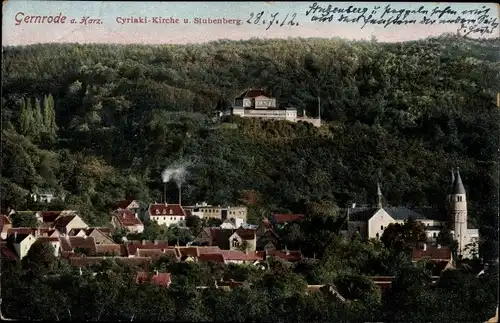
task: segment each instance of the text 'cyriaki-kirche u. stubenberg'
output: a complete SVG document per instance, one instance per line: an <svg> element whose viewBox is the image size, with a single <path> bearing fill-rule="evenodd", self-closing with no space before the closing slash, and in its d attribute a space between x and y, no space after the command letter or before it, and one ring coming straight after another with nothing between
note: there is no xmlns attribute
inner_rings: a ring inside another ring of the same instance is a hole
<svg viewBox="0 0 500 323"><path fill-rule="evenodd" d="M452 170L450 190L447 195L445 209L441 210L428 207L421 207L412 209L402 206L393 207L383 206L383 196L379 184L377 184L377 202L375 207L356 207L355 203L352 207L347 209L348 229L342 233L351 235L359 233L362 236L370 238L380 238L389 224L398 223L403 223L411 218L416 221L422 222L425 226L425 231L429 240L435 240L442 229L448 227L453 237L457 242L457 256L466 258L470 258L470 251L467 246L477 241L479 237L478 229L468 227L468 213L466 193L458 168L456 171Z"/></svg>

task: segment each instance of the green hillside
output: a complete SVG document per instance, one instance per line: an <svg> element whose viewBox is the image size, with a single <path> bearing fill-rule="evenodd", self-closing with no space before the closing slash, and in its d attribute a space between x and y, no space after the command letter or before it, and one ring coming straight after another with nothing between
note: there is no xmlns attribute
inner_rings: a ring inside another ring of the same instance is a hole
<svg viewBox="0 0 500 323"><path fill-rule="evenodd" d="M79 207L90 222L101 223L107 220L108 204L118 199L139 198L148 201L161 199L163 187L160 174L164 168L174 163L189 162L189 176L183 188L183 200L186 204L203 201L215 204L247 202L251 208L254 220L269 211L304 212L311 203L331 201L338 206L373 203L377 179L381 182L387 205L443 205L451 167L460 167L467 190L472 220L488 238L496 235L498 125L499 117L495 105L495 96L500 86L499 40L477 41L448 36L413 42L388 44L316 39L225 41L199 45L165 45L161 46L53 44L4 48L2 108L3 136L1 207L30 208L25 196L29 191L50 189L67 194L66 207ZM323 119L329 123L318 130L307 124L233 119L224 121L237 126L223 126L211 119L211 112L229 107L233 98L248 87L264 87L283 105L293 106L313 116L317 114L317 96L321 97ZM41 101L49 94L53 95L56 127L37 117L35 98ZM31 99L35 114L21 113L22 100ZM175 201L178 197L175 185L168 185L168 196Z"/></svg>

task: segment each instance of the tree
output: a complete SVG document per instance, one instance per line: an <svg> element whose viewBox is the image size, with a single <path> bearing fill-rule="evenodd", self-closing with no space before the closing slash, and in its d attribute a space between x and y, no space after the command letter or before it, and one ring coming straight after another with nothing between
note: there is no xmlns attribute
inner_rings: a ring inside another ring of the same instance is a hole
<svg viewBox="0 0 500 323"><path fill-rule="evenodd" d="M37 228L39 225L39 223L33 212L18 212L12 216L12 223L13 227L22 227Z"/></svg>
<svg viewBox="0 0 500 323"><path fill-rule="evenodd" d="M186 227L190 228L191 231L193 236L198 236L198 235L201 231L203 227L202 219L201 219L197 216L187 216L185 222L186 220Z"/></svg>
<svg viewBox="0 0 500 323"><path fill-rule="evenodd" d="M392 223L387 226L382 235L381 240L386 247L401 251L407 250L417 246L421 242L427 242L427 237L425 231L425 226L420 222L409 219L404 224L396 223Z"/></svg>
<svg viewBox="0 0 500 323"><path fill-rule="evenodd" d="M35 106L33 112L34 125L33 128L33 135L35 140L39 140L41 135L46 131L44 120L40 103L40 100L37 98L35 98Z"/></svg>
<svg viewBox="0 0 500 323"><path fill-rule="evenodd" d="M47 140L52 141L56 138L56 131L58 130L55 119L55 113L54 100L51 94L47 95L49 96L44 96L43 103L43 122L45 131L44 135Z"/></svg>
<svg viewBox="0 0 500 323"><path fill-rule="evenodd" d="M28 136L32 134L35 124L34 116L32 107L31 106L31 100L28 98L27 102L23 96L20 101L20 131L22 135Z"/></svg>

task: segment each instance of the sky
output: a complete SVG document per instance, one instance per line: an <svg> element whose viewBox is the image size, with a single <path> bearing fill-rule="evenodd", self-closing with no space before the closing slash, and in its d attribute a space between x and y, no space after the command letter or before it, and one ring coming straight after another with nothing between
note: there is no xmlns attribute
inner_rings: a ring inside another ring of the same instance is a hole
<svg viewBox="0 0 500 323"><path fill-rule="evenodd" d="M363 27L362 19L357 23L337 22L342 13L335 13L332 22L311 21L312 14L306 16L306 12L315 2L124 2L7 0L3 6L2 46L23 45L38 43L68 42L89 43L115 43L176 44L197 43L221 39L242 40L256 37L262 38L315 37L325 38L338 37L357 40L370 39L375 36L378 41L390 42L412 40L448 33L456 33L461 26L453 23L439 24L439 19L432 25L416 24L383 26L368 24ZM461 11L474 9L489 10L483 18L481 24L469 23L465 25L463 30L484 30L487 26L491 32L482 35L478 32L470 33L470 37L500 37L498 25L499 7L493 3L398 3L352 2L357 8L367 8L366 17L376 5L382 7L372 17L383 19L381 15L385 6L391 5L392 10L409 9L417 9L423 5L430 13L435 6L442 9L449 6L458 13L444 15L442 19L455 19L459 16L466 19L476 19L483 14L468 14ZM296 14L295 20L299 25L293 26L274 24L267 31L261 20L270 20L273 13L278 13L276 21ZM195 17L204 18L220 18L240 20L242 24L194 24ZM28 23L32 16L59 16L66 16L64 23ZM351 4L347 2L317 2L324 10L329 6L347 9ZM179 18L180 24L159 24L152 21L154 17ZM130 17L145 17L150 22L138 24L119 23ZM258 24L246 23L251 15L263 11L265 12ZM101 20L101 24L79 24L83 16ZM423 19L424 14L410 13L405 20L414 19L419 22ZM356 13L346 14L351 19L358 17ZM385 18L396 15L387 13ZM189 19L190 23L183 23L184 19ZM76 23L70 23L74 17Z"/></svg>

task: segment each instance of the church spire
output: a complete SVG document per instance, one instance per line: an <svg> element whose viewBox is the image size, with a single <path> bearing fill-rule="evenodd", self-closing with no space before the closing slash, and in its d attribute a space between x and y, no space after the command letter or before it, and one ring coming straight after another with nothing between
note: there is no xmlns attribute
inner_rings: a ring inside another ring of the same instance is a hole
<svg viewBox="0 0 500 323"><path fill-rule="evenodd" d="M377 181L377 208L380 209L382 208L382 195L380 185Z"/></svg>
<svg viewBox="0 0 500 323"><path fill-rule="evenodd" d="M456 174L454 177L454 181L452 189L452 194L466 194L464 186L459 172L459 168L457 166Z"/></svg>

